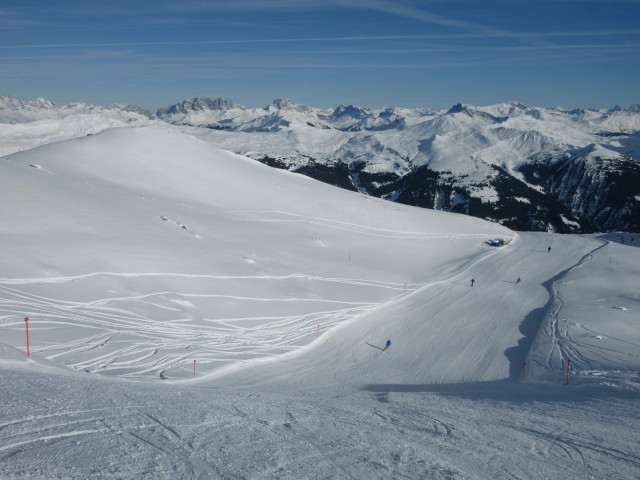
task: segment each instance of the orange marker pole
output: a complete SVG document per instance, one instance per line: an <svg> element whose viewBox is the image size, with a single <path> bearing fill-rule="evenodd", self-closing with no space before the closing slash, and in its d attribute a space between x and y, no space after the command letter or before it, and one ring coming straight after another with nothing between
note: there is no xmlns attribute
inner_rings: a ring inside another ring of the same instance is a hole
<svg viewBox="0 0 640 480"><path fill-rule="evenodd" d="M26 353L28 358L30 357L30 353L29 336L29 331L28 326L29 318L27 317L25 317L24 322L25 320L26 332Z"/></svg>

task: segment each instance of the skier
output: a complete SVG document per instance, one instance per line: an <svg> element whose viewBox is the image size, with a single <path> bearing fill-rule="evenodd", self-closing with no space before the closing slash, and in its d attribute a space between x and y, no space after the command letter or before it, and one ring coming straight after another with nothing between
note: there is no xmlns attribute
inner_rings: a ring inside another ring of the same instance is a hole
<svg viewBox="0 0 640 480"><path fill-rule="evenodd" d="M522 278L518 277L515 283L517 284L521 282L521 279Z"/></svg>
<svg viewBox="0 0 640 480"><path fill-rule="evenodd" d="M547 252L548 253L550 253L551 249L551 248L549 245Z"/></svg>
<svg viewBox="0 0 640 480"><path fill-rule="evenodd" d="M383 351L384 351L388 350L391 344L391 340L389 340L391 339L387 340L386 345L383 349Z"/></svg>
<svg viewBox="0 0 640 480"><path fill-rule="evenodd" d="M473 287L475 283L475 280L473 279L471 279L471 287Z"/></svg>

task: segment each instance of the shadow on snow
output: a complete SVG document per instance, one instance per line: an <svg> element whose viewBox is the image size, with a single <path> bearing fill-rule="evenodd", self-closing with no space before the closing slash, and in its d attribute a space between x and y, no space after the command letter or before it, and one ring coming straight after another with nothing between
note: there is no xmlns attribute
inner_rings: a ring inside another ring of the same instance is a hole
<svg viewBox="0 0 640 480"><path fill-rule="evenodd" d="M608 245L605 243L585 255L574 265L560 272L553 277L540 284L548 291L549 299L545 305L534 310L525 316L519 326L519 330L523 337L519 340L517 345L506 349L504 353L509 362L509 380L516 381L521 378L524 364L536 337L536 330L542 331L544 322L553 308L555 294L553 290L554 281L563 277L569 272L586 261L598 250Z"/></svg>
<svg viewBox="0 0 640 480"><path fill-rule="evenodd" d="M399 393L434 394L471 400L490 400L521 404L544 401L553 402L585 402L597 399L638 399L638 391L618 388L609 385L595 384L593 382L564 385L563 378L559 375L557 382L543 381L535 381L516 383L508 379L495 381L448 384L371 384L362 386L361 390L377 394L380 401L388 401L387 395L391 393Z"/></svg>

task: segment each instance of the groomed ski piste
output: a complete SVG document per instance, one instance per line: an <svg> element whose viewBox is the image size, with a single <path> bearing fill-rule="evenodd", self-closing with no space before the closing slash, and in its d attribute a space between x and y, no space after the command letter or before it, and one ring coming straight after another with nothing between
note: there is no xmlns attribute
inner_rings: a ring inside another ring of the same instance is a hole
<svg viewBox="0 0 640 480"><path fill-rule="evenodd" d="M0 385L0 478L7 479L237 479L391 479L640 479L640 292L640 236L622 233L580 236L516 232L480 219L405 206L338 189L216 148L171 126L147 122L141 126L125 126L16 153L0 158ZM25 356L28 324L30 357Z"/></svg>

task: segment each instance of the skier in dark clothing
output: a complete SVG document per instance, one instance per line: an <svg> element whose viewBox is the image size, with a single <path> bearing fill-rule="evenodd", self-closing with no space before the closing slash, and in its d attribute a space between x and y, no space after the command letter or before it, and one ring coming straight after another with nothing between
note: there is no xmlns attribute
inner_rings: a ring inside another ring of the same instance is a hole
<svg viewBox="0 0 640 480"><path fill-rule="evenodd" d="M521 279L522 278L518 277L515 283L517 284L521 282Z"/></svg>
<svg viewBox="0 0 640 480"><path fill-rule="evenodd" d="M471 287L473 287L475 283L475 280L473 279L471 279Z"/></svg>
<svg viewBox="0 0 640 480"><path fill-rule="evenodd" d="M549 245L547 252L548 253L550 253L551 249L551 248Z"/></svg>

